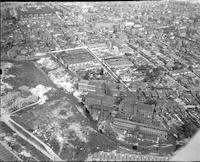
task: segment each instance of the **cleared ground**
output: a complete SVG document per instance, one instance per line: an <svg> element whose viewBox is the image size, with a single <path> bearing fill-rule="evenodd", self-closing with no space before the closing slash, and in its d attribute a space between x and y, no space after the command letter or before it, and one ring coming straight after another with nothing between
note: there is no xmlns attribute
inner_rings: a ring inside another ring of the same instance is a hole
<svg viewBox="0 0 200 162"><path fill-rule="evenodd" d="M19 123L27 129L32 132L43 141L47 144L51 146L51 147L62 159L73 160L84 160L89 153L93 153L102 150L112 150L117 148L116 144L105 137L92 128L89 120L80 114L75 106L70 104L65 97L61 97L60 99L48 102L47 103L28 110L24 110L23 112L18 112L12 119Z"/></svg>
<svg viewBox="0 0 200 162"><path fill-rule="evenodd" d="M44 104L31 106L15 113L10 117L30 132L31 132L45 143L50 146L55 153L59 155L62 159L71 160L83 160L87 157L89 153L94 153L98 151L104 150L113 150L117 148L116 143L111 141L103 135L99 133L92 127L93 123L90 122L87 117L80 113L77 109L75 104L77 104L71 96L71 98L65 97L70 95L68 95L56 88L43 72L32 63L25 62L17 63L13 63L13 66L7 71L7 75L11 74L16 76L15 77L6 79L3 81L12 86L15 91L20 87L26 86L29 91L32 88L38 89L36 88L39 84L53 89L45 93L47 99ZM14 123L13 125L17 130L22 131ZM21 143L27 142L21 139L18 141Z"/></svg>
<svg viewBox="0 0 200 162"><path fill-rule="evenodd" d="M9 149L16 153L23 161L31 160L50 161L50 159L48 158L39 151L34 147L26 141L17 135L4 123L2 122L0 122L0 131L3 135L5 132L5 137L8 138L8 137L14 141L16 142L10 143L9 143L2 135L1 140L3 143L7 143ZM20 159L18 159L11 153L1 144L0 145L0 160L5 161L17 161ZM24 149L31 154L32 157L27 158L21 155L20 156L20 152Z"/></svg>
<svg viewBox="0 0 200 162"><path fill-rule="evenodd" d="M12 63L14 66L12 68L8 69L8 74L12 74L15 75L15 78L9 78L4 81L12 85L14 90L21 86L25 85L30 87L34 87L38 85L39 84L41 84L45 86L50 86L48 87L55 86L50 82L49 82L48 78L46 78L42 72L37 69L33 63L34 62L9 62Z"/></svg>

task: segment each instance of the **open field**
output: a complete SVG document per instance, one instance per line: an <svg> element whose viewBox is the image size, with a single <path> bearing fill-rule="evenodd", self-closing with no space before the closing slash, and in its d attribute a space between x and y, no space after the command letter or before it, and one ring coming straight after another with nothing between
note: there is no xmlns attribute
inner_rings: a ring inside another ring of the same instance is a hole
<svg viewBox="0 0 200 162"><path fill-rule="evenodd" d="M16 140L22 145L25 147L26 147L27 150L30 150L31 155L35 157L37 159L41 161L50 161L50 159L43 154L30 144L26 141L20 137L18 136L16 136Z"/></svg>
<svg viewBox="0 0 200 162"><path fill-rule="evenodd" d="M105 149L112 150L116 148L116 144L103 136L90 126L89 120L83 116L77 111L76 107L68 102L66 97L62 97L56 100L53 100L42 105L34 106L34 108L17 112L12 118L18 123L31 132L52 148L55 153L59 155L63 159L73 160L75 159L80 160L84 160L89 153L98 151L102 149L105 150Z"/></svg>
<svg viewBox="0 0 200 162"><path fill-rule="evenodd" d="M1 66L3 70L3 74L1 80L1 99L2 97L1 104L1 108L5 111L13 112L14 111L35 103L36 104L42 101L41 103L44 103L49 98L56 97L55 89L55 85L51 82L47 76L31 62L30 63L26 62L3 62ZM46 93L50 91L52 93Z"/></svg>
<svg viewBox="0 0 200 162"><path fill-rule="evenodd" d="M57 56L61 57L64 61L65 63L70 64L75 64L85 62L91 61L95 59L87 50L83 49L75 49L77 50L64 51L60 53L56 54Z"/></svg>
<svg viewBox="0 0 200 162"><path fill-rule="evenodd" d="M38 70L34 65L32 62L9 62L13 64L13 65L10 69L9 68L7 73L8 75L11 74L15 76L14 80L13 78L11 78L5 79L5 83L6 82L11 85L12 85L14 90L18 89L21 86L25 85L30 87L34 87L38 85L39 84L41 84L45 86L49 86L49 87L53 86L51 82L49 82L47 78L43 75L43 73Z"/></svg>
<svg viewBox="0 0 200 162"><path fill-rule="evenodd" d="M0 121L0 129L1 133L7 133L5 134L10 135L14 134L14 130L13 132L12 129L9 128L4 122Z"/></svg>
<svg viewBox="0 0 200 162"><path fill-rule="evenodd" d="M15 132L7 126L4 122L0 122L0 130L3 135L5 132L5 136L2 136L0 140L4 143L8 145L8 148L14 152L23 160L33 160L46 161L50 161L50 159L48 158L39 151L34 147L26 141L19 136L15 134ZM26 150L26 152L30 153L31 156L27 157L24 156L20 153L24 150ZM0 146L0 150L5 150L4 147L5 146ZM2 154L2 161L3 159L4 158L6 158L5 154L4 156ZM13 155L10 153L5 153L8 154L10 158L11 157L10 154ZM5 159L3 160L6 160L7 162L8 159L9 158ZM19 160L17 159L15 158L15 160ZM6 152L8 152L7 150ZM13 142L10 142L11 141Z"/></svg>
<svg viewBox="0 0 200 162"><path fill-rule="evenodd" d="M0 146L0 161L17 161L18 159L14 156L13 155L13 154L9 152L11 151L8 151L1 143Z"/></svg>

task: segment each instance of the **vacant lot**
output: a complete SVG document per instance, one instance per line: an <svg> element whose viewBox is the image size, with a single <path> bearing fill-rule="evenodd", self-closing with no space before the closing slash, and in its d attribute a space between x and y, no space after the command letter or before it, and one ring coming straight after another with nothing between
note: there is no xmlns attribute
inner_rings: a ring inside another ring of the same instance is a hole
<svg viewBox="0 0 200 162"><path fill-rule="evenodd" d="M26 141L17 135L3 122L0 122L0 131L3 135L5 132L5 135L0 138L1 141L3 141L3 143L7 143L8 147L14 152L22 159L25 161L32 160L49 161L50 159L48 158L39 151L34 147ZM13 155L7 152L5 152L6 150L2 148L2 146L1 145L0 150L3 149L2 151L4 152L1 152L7 154L2 156L3 157L8 159L4 159L8 161L10 157L10 160L10 161L15 160L15 161L19 159L11 159L12 156L13 158ZM30 157L26 157L20 154L23 150L26 150L26 152L30 153L31 156ZM14 142L9 142L12 141ZM1 158L1 154L0 156ZM9 157L7 157L8 155Z"/></svg>
<svg viewBox="0 0 200 162"><path fill-rule="evenodd" d="M54 151L56 153L63 159L70 160L84 160L89 153L93 153L100 150L112 150L117 148L116 144L97 132L96 130L91 127L89 120L80 114L76 107L68 102L66 97L62 97L56 100L48 102L42 105L34 106L34 108L28 110L24 110L16 114L12 118L31 132L32 132L39 138L51 147Z"/></svg>
<svg viewBox="0 0 200 162"><path fill-rule="evenodd" d="M21 86L25 85L29 87L34 87L38 85L38 84L42 84L42 85L50 87L54 85L44 76L44 74L39 70L37 69L33 63L34 62L10 62L14 65L9 69L8 70L8 75L11 74L15 76L14 78L9 78L5 80L5 82L11 85L12 85L14 90Z"/></svg>
<svg viewBox="0 0 200 162"><path fill-rule="evenodd" d="M36 68L32 62L12 62L13 66L8 69L7 73L16 76L13 78L8 78L4 81L9 83L14 88L9 92L12 93L15 91L19 93L29 91L37 96L41 99L46 95L48 99L42 104L35 105L25 109L13 114L12 118L21 125L51 147L53 151L59 155L62 159L71 160L83 160L87 157L89 153L93 153L102 150L112 150L117 148L116 144L97 132L96 130L91 127L92 123L84 116L77 110L76 106L70 103L74 103L72 98L68 99L66 94L56 88L51 89L48 93L42 93L50 88L55 87L43 73L40 69Z"/></svg>
<svg viewBox="0 0 200 162"><path fill-rule="evenodd" d="M47 100L53 98L54 98L58 95L59 91L57 93L55 85L54 85L45 73L32 62L2 62L1 66L3 70L3 74L1 80L1 99L2 97L1 104L2 108L10 109L11 110L15 110L36 102L40 99L43 100Z"/></svg>
<svg viewBox="0 0 200 162"><path fill-rule="evenodd" d="M76 50L66 51L56 54L63 59L65 63L69 64L73 64L85 62L91 61L95 59L87 50L83 49L80 49Z"/></svg>

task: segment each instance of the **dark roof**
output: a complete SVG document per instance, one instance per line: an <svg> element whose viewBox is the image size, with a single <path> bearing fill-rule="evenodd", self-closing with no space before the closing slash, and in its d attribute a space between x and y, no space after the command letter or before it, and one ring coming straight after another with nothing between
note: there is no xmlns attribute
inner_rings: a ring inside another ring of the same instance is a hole
<svg viewBox="0 0 200 162"><path fill-rule="evenodd" d="M137 99L137 95L139 94L135 92L131 92L126 98L125 96L125 100L132 100L130 101L135 102Z"/></svg>
<svg viewBox="0 0 200 162"><path fill-rule="evenodd" d="M140 110L148 112L153 112L153 106L148 104L140 103L138 103L137 106L137 110L139 110L140 112Z"/></svg>
<svg viewBox="0 0 200 162"><path fill-rule="evenodd" d="M107 95L102 96L91 93L89 95L88 93L85 97L85 103L88 105L100 105L104 106L111 107L115 105L115 98Z"/></svg>
<svg viewBox="0 0 200 162"><path fill-rule="evenodd" d="M129 111L133 110L135 104L136 103L131 101L131 100L125 100L121 101L121 102L119 106L120 110L122 107L125 111Z"/></svg>
<svg viewBox="0 0 200 162"><path fill-rule="evenodd" d="M102 88L102 87L105 83L103 81L97 80L92 80L89 82L89 86L93 86Z"/></svg>
<svg viewBox="0 0 200 162"><path fill-rule="evenodd" d="M85 80L81 80L79 83L79 87L81 85L85 85L89 87L103 88L103 86L105 83L103 81L99 80L90 80L92 81Z"/></svg>
<svg viewBox="0 0 200 162"><path fill-rule="evenodd" d="M162 131L167 132L167 129L163 127L159 126L155 126L150 124L145 124L137 122L135 122L131 121L118 118L114 118L114 123L121 124L123 124L123 127L125 123L127 126L134 126L135 125L149 128Z"/></svg>
<svg viewBox="0 0 200 162"><path fill-rule="evenodd" d="M80 79L79 84L88 84L90 82L87 80L81 80Z"/></svg>
<svg viewBox="0 0 200 162"><path fill-rule="evenodd" d="M89 96L86 96L85 99L85 104L90 106L95 105L100 105L101 103L101 98Z"/></svg>

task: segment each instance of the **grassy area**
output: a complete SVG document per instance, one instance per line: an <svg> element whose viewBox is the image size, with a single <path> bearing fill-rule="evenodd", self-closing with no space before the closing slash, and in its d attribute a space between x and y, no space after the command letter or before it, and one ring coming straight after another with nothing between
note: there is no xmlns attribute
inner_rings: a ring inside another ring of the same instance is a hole
<svg viewBox="0 0 200 162"><path fill-rule="evenodd" d="M30 152L31 155L37 159L41 161L50 161L50 159L44 155L34 147L19 136L15 134L15 132L7 126L4 122L0 122L0 132L2 133L6 133L6 137L7 136L14 138L16 140L14 145L11 146L11 149L16 152L18 153L22 152L21 151L23 147L26 151ZM25 161L31 160L30 161L34 160L34 159L30 157L31 158L27 158L21 155L19 155L21 159L23 159ZM5 159L8 160L8 159L9 158ZM15 161L17 160L16 158Z"/></svg>
<svg viewBox="0 0 200 162"><path fill-rule="evenodd" d="M91 126L91 124L88 119L82 116L77 110L74 105L72 105L67 101L69 100L76 103L73 99L65 97L67 95L61 91L56 89L47 94L48 98L49 98L45 104L41 105L36 105L18 112L11 117L14 120L29 131L32 132L36 130L38 131L34 134L44 142L50 145L51 148L64 159L71 160L75 159L78 160L83 160L87 157L89 153L94 152L101 150L111 150L116 149L116 144L108 139L104 136L96 132ZM25 85L29 87L35 87L39 84L50 87L52 83L44 76L43 72L36 68L32 62L11 62L15 65L10 69L8 70L8 74L12 74L16 76L13 80L9 78L5 81L12 85L13 85L14 89L19 89L17 88ZM35 143L40 144L27 134L23 132L20 128L13 124L15 128L24 134L28 138ZM67 139L66 141L62 142L63 139Z"/></svg>
<svg viewBox="0 0 200 162"><path fill-rule="evenodd" d="M4 122L0 121L0 132L3 133L4 131L7 135L11 135L15 132L7 126Z"/></svg>
<svg viewBox="0 0 200 162"><path fill-rule="evenodd" d="M32 137L27 133L23 131L20 127L18 127L15 123L11 122L11 123L15 128L16 129L20 132L28 139L40 147L46 151L45 147L41 144L38 142Z"/></svg>
<svg viewBox="0 0 200 162"><path fill-rule="evenodd" d="M17 116L11 116L11 118L22 126L29 131L32 132L34 131L33 126L31 122L28 122L30 121L26 119L30 119L27 117L29 116L30 118L32 113L28 113L30 114L26 114L26 118L24 120L23 117L19 116L21 117Z"/></svg>
<svg viewBox="0 0 200 162"><path fill-rule="evenodd" d="M18 142L28 150L30 151L31 155L37 158L38 160L43 161L51 161L51 160L39 151L33 146L20 137L18 136L16 136L16 138L17 142Z"/></svg>
<svg viewBox="0 0 200 162"><path fill-rule="evenodd" d="M10 154L10 150L9 152L1 143L0 145L0 161L3 161L1 162L6 161L18 161L18 160L11 152Z"/></svg>
<svg viewBox="0 0 200 162"><path fill-rule="evenodd" d="M14 88L14 90L21 86L25 85L30 87L34 87L38 85L39 84L43 84L41 85L52 87L52 83L46 78L42 72L38 70L32 62L11 62L15 65L10 69L8 70L8 74L11 74L17 76L13 79L14 78L9 78L4 81L7 82L13 86Z"/></svg>
<svg viewBox="0 0 200 162"><path fill-rule="evenodd" d="M52 149L63 159L74 160L83 160L87 157L89 153L93 153L100 150L112 150L117 148L116 144L101 134L92 129L91 124L88 119L83 117L77 110L75 107L67 102L65 97L61 97L56 100L50 101L42 105L38 105L33 108L19 112L15 116L11 117L27 129L32 130L30 131L36 130L41 133L35 135L47 144L49 144ZM60 142L59 139L65 139L65 142Z"/></svg>
<svg viewBox="0 0 200 162"><path fill-rule="evenodd" d="M76 50L72 50L70 51L65 52L67 51L61 53L61 57L64 61L65 62L69 64L73 64L85 62L94 60L95 59L94 56L93 56L88 52L84 49L80 49Z"/></svg>

